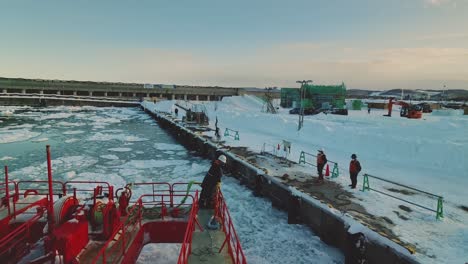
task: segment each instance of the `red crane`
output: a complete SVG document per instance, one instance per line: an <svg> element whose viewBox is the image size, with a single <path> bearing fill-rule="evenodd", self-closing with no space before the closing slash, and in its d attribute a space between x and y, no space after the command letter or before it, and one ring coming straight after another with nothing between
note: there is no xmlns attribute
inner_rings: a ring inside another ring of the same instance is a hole
<svg viewBox="0 0 468 264"><path fill-rule="evenodd" d="M415 105L402 101L394 101L393 102L394 98L390 98L389 100L388 107L388 114L384 116L388 116L391 117L391 116L393 105L400 105L401 107L400 115L401 117L405 117L413 119L418 119L422 118L422 115L423 111L421 106L419 105Z"/></svg>

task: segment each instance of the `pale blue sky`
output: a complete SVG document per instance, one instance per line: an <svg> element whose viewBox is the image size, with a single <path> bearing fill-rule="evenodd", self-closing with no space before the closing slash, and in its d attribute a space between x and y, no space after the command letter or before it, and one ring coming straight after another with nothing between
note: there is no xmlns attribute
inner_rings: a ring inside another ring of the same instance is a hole
<svg viewBox="0 0 468 264"><path fill-rule="evenodd" d="M63 79L239 86L293 86L296 79L312 79L319 83L345 83L352 88L384 89L389 88L439 88L445 83L450 88L468 89L468 0L345 0L247 1L196 0L138 1L32 1L0 1L0 76Z"/></svg>

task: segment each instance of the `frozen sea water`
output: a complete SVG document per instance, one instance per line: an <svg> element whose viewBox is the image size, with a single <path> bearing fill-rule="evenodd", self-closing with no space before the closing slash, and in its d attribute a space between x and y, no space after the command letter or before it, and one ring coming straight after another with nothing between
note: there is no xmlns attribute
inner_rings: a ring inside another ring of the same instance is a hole
<svg viewBox="0 0 468 264"><path fill-rule="evenodd" d="M211 164L208 160L193 156L153 122L148 116L138 109L60 107L41 109L28 109L18 116L7 119L0 126L0 131L20 130L25 133L16 140L0 141L0 158L10 166L11 179L46 179L45 145L50 143L52 151L54 178L58 180L106 180L118 187L133 181L156 181L181 182L193 180L200 182ZM222 187L239 236L249 263L344 263L343 255L336 249L325 244L306 227L299 225L287 225L287 214L271 207L271 203L265 199L253 197L251 191L239 185L237 180L224 176ZM138 263L177 263L180 245L175 244L147 245L143 250ZM41 135L49 139L45 142L32 142Z"/></svg>

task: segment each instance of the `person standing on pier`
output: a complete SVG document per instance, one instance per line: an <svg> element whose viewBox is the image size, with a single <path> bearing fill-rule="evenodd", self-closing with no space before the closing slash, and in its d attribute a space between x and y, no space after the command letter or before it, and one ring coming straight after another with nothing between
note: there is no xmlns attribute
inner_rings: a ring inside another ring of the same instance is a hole
<svg viewBox="0 0 468 264"><path fill-rule="evenodd" d="M352 160L351 160L349 168L350 177L351 181L351 185L348 185L353 189L355 189L357 184L357 178L358 174L361 170L361 166L359 161L357 160L357 156L356 154L352 154L351 157Z"/></svg>
<svg viewBox="0 0 468 264"><path fill-rule="evenodd" d="M214 208L214 201L215 197L218 187L221 182L221 178L223 174L222 166L226 165L226 160L227 160L225 155L220 155L217 160L213 162L201 185L202 189L200 196L199 203L200 208Z"/></svg>
<svg viewBox="0 0 468 264"><path fill-rule="evenodd" d="M319 150L318 149L317 160L317 168L318 174L319 176L318 181L322 181L324 180L323 175L323 169L326 163L327 163L327 159L325 154L323 148Z"/></svg>

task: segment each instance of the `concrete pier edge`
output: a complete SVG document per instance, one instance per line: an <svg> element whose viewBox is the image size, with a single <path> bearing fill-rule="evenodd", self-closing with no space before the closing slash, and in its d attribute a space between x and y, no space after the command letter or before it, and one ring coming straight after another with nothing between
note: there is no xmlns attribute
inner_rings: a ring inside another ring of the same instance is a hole
<svg viewBox="0 0 468 264"><path fill-rule="evenodd" d="M347 259L351 253L351 234L360 233L365 235L367 241L366 246L366 257L369 263L380 263L384 264L399 263L405 264L419 263L414 257L410 255L407 249L363 225L349 215L343 213L320 201L289 186L284 185L280 180L268 175L263 171L226 149L221 148L216 144L200 136L188 129L169 119L161 113L149 110L142 106L143 110L155 119L161 127L169 131L174 138L188 149L196 151L201 155L212 160L221 154L225 154L228 160L227 165L229 170L235 178L239 179L240 183L253 190L255 195L265 197L271 200L273 206L288 212L288 223L303 224L311 228L316 235L320 237L322 241L341 250Z"/></svg>

